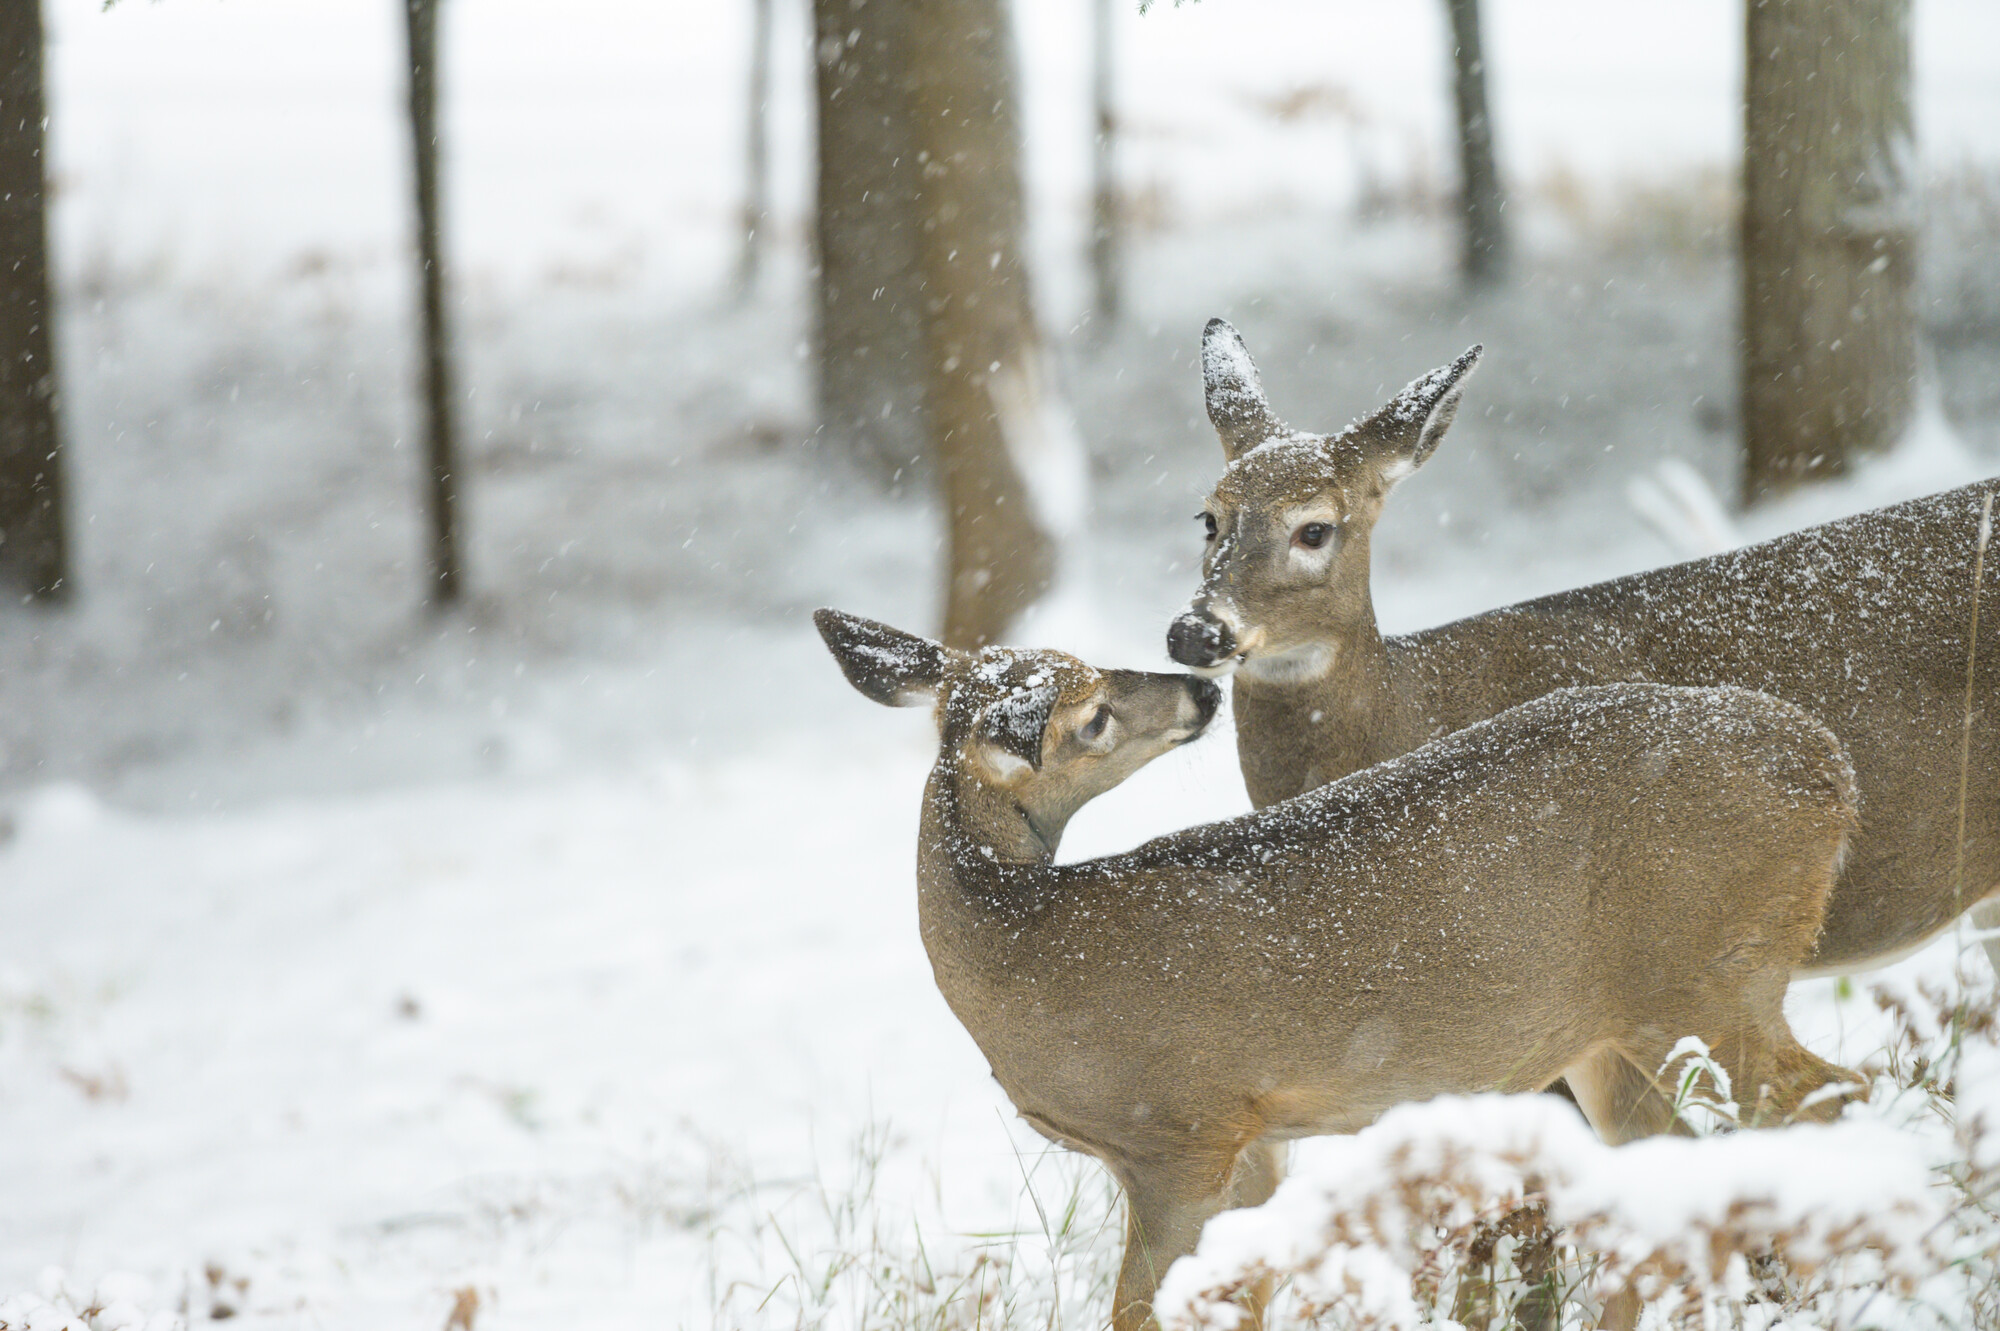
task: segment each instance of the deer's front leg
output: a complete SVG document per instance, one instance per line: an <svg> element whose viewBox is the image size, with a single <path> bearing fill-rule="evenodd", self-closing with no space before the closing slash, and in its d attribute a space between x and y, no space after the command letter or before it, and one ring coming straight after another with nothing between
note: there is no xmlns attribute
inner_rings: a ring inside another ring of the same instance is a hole
<svg viewBox="0 0 2000 1331"><path fill-rule="evenodd" d="M1173 1261L1193 1250L1205 1221L1224 1206L1229 1175L1229 1167L1201 1169L1184 1160L1119 1170L1124 1187L1127 1213L1127 1239L1113 1304L1113 1331L1157 1331L1151 1305L1161 1279Z"/></svg>
<svg viewBox="0 0 2000 1331"><path fill-rule="evenodd" d="M1284 1146L1254 1142L1239 1151L1229 1148L1207 1156L1117 1168L1127 1205L1127 1241L1114 1300L1113 1331L1154 1331L1153 1297L1169 1265L1194 1250L1205 1222L1224 1209L1259 1204L1268 1199L1284 1172ZM1244 1296L1252 1327L1258 1326L1270 1291L1262 1283Z"/></svg>

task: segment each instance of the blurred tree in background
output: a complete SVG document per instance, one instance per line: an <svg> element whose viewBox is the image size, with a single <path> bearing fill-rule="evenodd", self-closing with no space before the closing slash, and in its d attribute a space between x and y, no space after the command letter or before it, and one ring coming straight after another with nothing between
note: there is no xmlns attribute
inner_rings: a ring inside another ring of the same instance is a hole
<svg viewBox="0 0 2000 1331"><path fill-rule="evenodd" d="M1461 272L1468 284L1478 286L1499 277L1506 261L1505 198L1496 163L1480 22L1479 0L1446 0L1451 29L1454 100L1460 167Z"/></svg>
<svg viewBox="0 0 2000 1331"><path fill-rule="evenodd" d="M1897 443L1912 417L1916 366L1914 301L1916 206L1914 195L1909 0L1748 0L1741 236L1743 495L1746 502L1846 470L1850 459Z"/></svg>
<svg viewBox="0 0 2000 1331"><path fill-rule="evenodd" d="M886 482L908 473L926 454L923 407L925 360L916 214L917 154L908 107L909 58L905 42L910 0L813 0L817 113L816 318L817 415L822 438Z"/></svg>
<svg viewBox="0 0 2000 1331"><path fill-rule="evenodd" d="M747 296L754 288L760 271L763 252L768 242L769 182L769 139L768 132L773 0L752 0L752 26L745 150L745 195L742 213L742 244L734 283L739 295Z"/></svg>
<svg viewBox="0 0 2000 1331"><path fill-rule="evenodd" d="M1093 134L1092 141L1092 211L1089 254L1093 279L1094 313L1102 328L1116 321L1121 303L1122 229L1122 203L1116 175L1117 120L1114 97L1115 13L1119 0L1090 0L1093 35L1091 89Z"/></svg>
<svg viewBox="0 0 2000 1331"><path fill-rule="evenodd" d="M450 328L442 238L437 111L437 34L440 0L406 0L409 110L412 135L420 287L422 294L422 358L430 581L427 598L439 608L458 602L463 591L458 512L459 470Z"/></svg>
<svg viewBox="0 0 2000 1331"><path fill-rule="evenodd" d="M7 261L0 265L0 572L35 598L58 598L70 591L63 491L63 456L57 420L58 396L53 357L53 309L49 281L42 21L38 0L6 0L0 6L0 126L0 253Z"/></svg>
<svg viewBox="0 0 2000 1331"><path fill-rule="evenodd" d="M1050 478L1025 474L1025 466L1061 467L1065 440L1057 439L1056 413L1023 251L1024 209L1013 42L1006 0L920 0L905 9L915 141L921 166L919 248L928 335L927 411L949 531L944 638L952 646L972 647L996 640L1051 586L1059 552L1045 497L1032 489Z"/></svg>

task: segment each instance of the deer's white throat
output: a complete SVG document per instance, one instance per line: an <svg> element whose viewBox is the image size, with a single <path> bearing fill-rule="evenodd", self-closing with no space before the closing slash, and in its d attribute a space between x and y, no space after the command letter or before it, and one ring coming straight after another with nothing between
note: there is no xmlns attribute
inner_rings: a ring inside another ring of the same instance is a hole
<svg viewBox="0 0 2000 1331"><path fill-rule="evenodd" d="M1309 683L1325 677L1333 669L1339 651L1335 644L1321 642L1304 644L1276 653L1241 659L1236 669L1241 676L1258 683L1290 685Z"/></svg>

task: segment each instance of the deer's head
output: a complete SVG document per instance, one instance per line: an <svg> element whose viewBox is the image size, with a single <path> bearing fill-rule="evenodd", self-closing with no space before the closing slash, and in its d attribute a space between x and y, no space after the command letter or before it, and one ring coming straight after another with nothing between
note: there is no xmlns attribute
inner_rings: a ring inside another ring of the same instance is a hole
<svg viewBox="0 0 2000 1331"><path fill-rule="evenodd" d="M1379 410L1330 436L1293 431L1272 413L1253 361L1235 329L1216 318L1205 329L1202 359L1208 412L1229 464L1200 515L1206 534L1201 590L1168 630L1168 649L1174 660L1205 675L1221 676L1239 668L1250 678L1279 683L1317 678L1333 666L1350 634L1374 628L1368 589L1370 535L1390 489L1429 458L1455 415L1464 381L1482 353L1476 344L1451 363L1415 380Z"/></svg>
<svg viewBox="0 0 2000 1331"><path fill-rule="evenodd" d="M1150 760L1200 735L1217 710L1221 691L1210 681L1187 675L1097 669L1059 651L988 646L974 654L949 649L937 642L833 609L815 611L814 622L850 683L868 698L892 707L935 703L941 739L940 763L981 790L1004 796L1004 803L1024 814L1035 836L1051 854L1067 822L1084 803L1121 783Z"/></svg>

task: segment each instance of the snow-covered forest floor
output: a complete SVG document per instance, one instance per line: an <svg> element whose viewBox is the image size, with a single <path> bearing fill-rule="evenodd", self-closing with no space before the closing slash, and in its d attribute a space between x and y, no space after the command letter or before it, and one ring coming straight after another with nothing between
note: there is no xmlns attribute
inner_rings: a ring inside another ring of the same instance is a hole
<svg viewBox="0 0 2000 1331"><path fill-rule="evenodd" d="M0 608L0 1296L109 1290L139 1306L313 1327L439 1326L468 1289L481 1326L806 1325L880 1287L920 1302L925 1270L1004 1274L1030 1305L1061 1267L1064 1324L1102 1312L1109 1198L1099 1177L1021 1128L934 990L915 932L910 863L928 727L855 698L805 622L824 603L920 628L935 612L936 526L917 486L892 496L806 445L803 57L779 71L777 247L756 293L728 293L743 18L729 7L465 1L449 10L447 88L468 432L472 605L444 619L421 611L392 6L63 2L52 5L52 123L79 596L69 609ZM1123 321L1102 332L1081 314L1082 15L1038 0L1021 5L1041 299L1093 463L1094 515L1066 600L1022 632L1117 664L1160 665L1165 621L1191 590L1196 508L1219 467L1192 360L1205 318L1227 314L1257 352L1275 405L1302 427L1331 428L1476 340L1489 352L1438 458L1401 489L1376 538L1377 602L1387 628L1406 628L1686 554L1637 515L1628 487L1679 459L1728 494L1735 443L1728 180L1737 6L1711 0L1656 34L1638 10L1490 2L1497 108L1523 241L1515 279L1471 298L1451 278L1439 7L1255 0L1129 14L1127 175L1138 201ZM1740 520L1752 536L1993 472L2000 430L2000 31L1979 0L1918 0L1918 91L1930 220L1924 255L1929 404L1913 451L1828 492ZM1082 814L1064 852L1082 856L1245 807L1226 722ZM1867 995L1827 981L1794 986L1800 1033L1823 1055L1857 1062L1886 1037ZM1948 943L1895 972L1944 975Z"/></svg>

